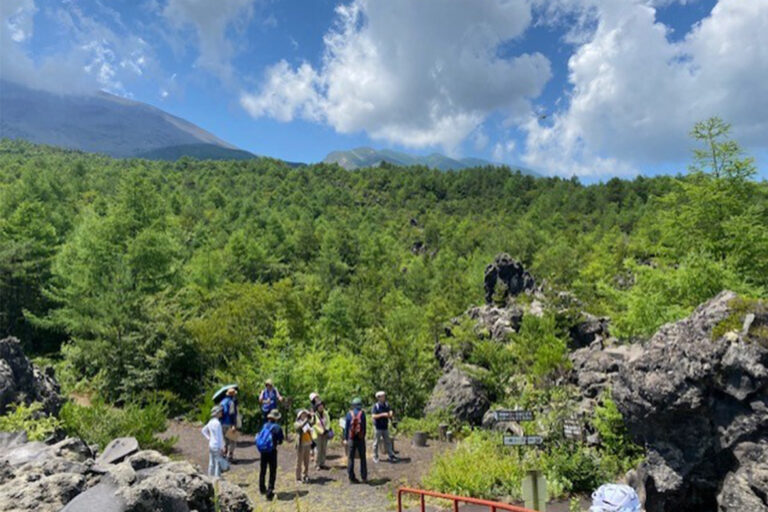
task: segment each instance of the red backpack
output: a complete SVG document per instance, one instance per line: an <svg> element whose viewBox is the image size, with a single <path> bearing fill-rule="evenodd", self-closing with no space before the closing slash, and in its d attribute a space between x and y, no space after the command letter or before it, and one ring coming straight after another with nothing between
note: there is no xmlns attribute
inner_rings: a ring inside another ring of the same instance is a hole
<svg viewBox="0 0 768 512"><path fill-rule="evenodd" d="M359 410L356 414L352 410L351 413L352 418L348 433L349 439L363 439L363 426L362 421L363 411Z"/></svg>

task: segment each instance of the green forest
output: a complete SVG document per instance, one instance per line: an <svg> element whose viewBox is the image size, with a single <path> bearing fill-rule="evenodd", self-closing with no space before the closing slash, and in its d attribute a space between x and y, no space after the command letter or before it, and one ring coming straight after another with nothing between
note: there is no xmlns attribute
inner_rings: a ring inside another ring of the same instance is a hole
<svg viewBox="0 0 768 512"><path fill-rule="evenodd" d="M764 296L768 281L768 183L757 180L754 163L729 136L727 125L715 118L693 128L691 166L676 176L641 177L584 186L578 179L532 178L506 168L487 167L452 172L387 166L351 171L325 163L296 168L268 158L234 161L116 159L9 140L0 141L0 336L18 336L28 354L53 362L65 390L89 392L101 402L118 406L161 401L172 415L203 409L212 391L224 382L238 382L247 426L256 425L257 396L264 378L273 378L282 393L302 402L311 391L318 391L336 416L352 397L386 389L399 415L419 419L440 372L433 353L444 324L483 300L483 270L497 253L506 252L521 262L547 290L571 292L587 313L610 316L612 333L623 340L643 339L726 288L748 296ZM505 358L485 366L518 369L540 393L568 367L566 336L555 317L525 323L515 342L527 347L544 345L547 350L477 351L478 357ZM548 398L511 397L500 389L496 401L508 404ZM615 411L606 410L605 421L614 421Z"/></svg>

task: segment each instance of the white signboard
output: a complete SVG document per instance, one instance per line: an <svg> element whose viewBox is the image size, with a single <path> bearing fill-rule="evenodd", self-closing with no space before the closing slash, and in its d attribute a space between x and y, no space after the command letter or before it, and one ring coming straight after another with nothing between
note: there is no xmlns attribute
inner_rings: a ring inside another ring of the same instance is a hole
<svg viewBox="0 0 768 512"><path fill-rule="evenodd" d="M543 444L543 438L540 436L504 436L503 441L505 446L512 446L535 445L539 445Z"/></svg>

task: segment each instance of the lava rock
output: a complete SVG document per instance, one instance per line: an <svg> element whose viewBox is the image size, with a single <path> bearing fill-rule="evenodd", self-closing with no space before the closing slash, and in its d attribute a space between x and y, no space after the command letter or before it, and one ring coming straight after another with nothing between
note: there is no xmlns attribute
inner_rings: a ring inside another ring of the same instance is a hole
<svg viewBox="0 0 768 512"><path fill-rule="evenodd" d="M38 402L42 403L44 412L51 415L57 415L63 402L59 386L54 377L51 370L44 372L30 362L24 354L18 339L11 337L0 340L0 414L4 413L9 405L13 404Z"/></svg>
<svg viewBox="0 0 768 512"><path fill-rule="evenodd" d="M581 320L569 329L571 347L577 349L586 347L598 340L607 340L610 336L608 328L609 327L610 319L606 317L597 317L585 312L581 314Z"/></svg>
<svg viewBox="0 0 768 512"><path fill-rule="evenodd" d="M88 447L80 439L68 438L51 446L41 443L18 444L18 439L13 447L0 453L0 512L83 512L87 511L116 512L176 511L183 512L250 512L253 508L249 498L235 485L221 483L218 495L214 491L214 481L187 462L174 462L155 451L142 451L123 457L123 462L97 465Z"/></svg>
<svg viewBox="0 0 768 512"><path fill-rule="evenodd" d="M97 459L96 462L100 464L115 464L120 462L129 456L138 452L139 450L139 445L137 440L132 437L125 437L121 438L117 438L111 441Z"/></svg>
<svg viewBox="0 0 768 512"><path fill-rule="evenodd" d="M502 342L505 341L508 335L517 331L521 325L524 314L524 310L515 304L511 304L504 308L488 305L473 307L466 311L466 315L477 322L475 330L480 335L487 331L490 335L491 339Z"/></svg>
<svg viewBox="0 0 768 512"><path fill-rule="evenodd" d="M220 510L224 512L251 512L252 508L249 498L241 488L236 485L225 480L219 482L218 494Z"/></svg>
<svg viewBox="0 0 768 512"><path fill-rule="evenodd" d="M500 253L495 258L493 262L486 266L484 274L485 298L486 304L492 304L495 290L498 280L505 285L504 294L504 299L518 295L524 291L535 289L535 281L532 275L524 269L522 264L514 259L507 253Z"/></svg>
<svg viewBox="0 0 768 512"><path fill-rule="evenodd" d="M688 318L664 326L645 344L641 355L623 364L614 382L613 398L624 417L628 430L635 441L647 447L648 457L638 469L638 477L642 480L646 495L645 507L648 512L667 512L679 510L734 512L748 510L765 510L768 491L765 466L768 437L768 344L732 330L716 338L712 331L738 313L734 308L736 294L724 292L697 308Z"/></svg>
<svg viewBox="0 0 768 512"><path fill-rule="evenodd" d="M483 369L469 365L455 366L447 373L441 376L434 388L426 409L427 413L443 411L447 410L459 420L478 425L482 422L483 416L490 406L490 401L487 393L480 381L470 375L470 372L482 372Z"/></svg>

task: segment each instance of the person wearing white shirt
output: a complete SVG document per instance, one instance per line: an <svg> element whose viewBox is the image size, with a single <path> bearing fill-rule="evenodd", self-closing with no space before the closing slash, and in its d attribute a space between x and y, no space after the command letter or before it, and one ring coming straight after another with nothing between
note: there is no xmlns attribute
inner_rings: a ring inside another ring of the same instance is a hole
<svg viewBox="0 0 768 512"><path fill-rule="evenodd" d="M211 420L202 428L202 435L208 440L209 448L209 460L208 475L218 478L221 474L221 462L224 452L225 446L222 429L220 421L223 412L220 406L216 406L211 409Z"/></svg>

